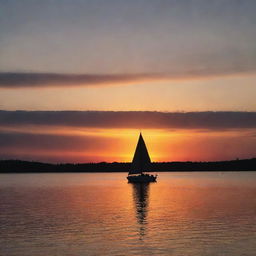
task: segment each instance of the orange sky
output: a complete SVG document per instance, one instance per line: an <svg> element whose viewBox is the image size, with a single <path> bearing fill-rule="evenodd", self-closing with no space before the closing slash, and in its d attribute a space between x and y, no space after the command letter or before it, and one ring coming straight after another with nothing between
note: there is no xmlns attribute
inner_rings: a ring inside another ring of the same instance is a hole
<svg viewBox="0 0 256 256"><path fill-rule="evenodd" d="M197 161L220 160L255 157L256 111L256 64L255 1L172 1L143 0L139 1L94 1L0 1L1 16L0 29L0 111L0 142L0 159L18 159L54 162L131 161L141 128L153 161ZM62 113L65 109L73 113ZM176 113L189 113L182 116ZM87 111L99 111L93 114ZM151 111L148 115L142 111Z"/></svg>
<svg viewBox="0 0 256 256"><path fill-rule="evenodd" d="M91 128L53 127L32 129L28 127L21 127L11 129L1 128L0 132L6 133L5 137L9 142L0 146L0 154L7 158L35 160L49 162L96 162L105 161L109 162L118 161L123 161L128 162L132 160L139 133L139 129L101 129ZM152 161L203 161L226 160L240 158L250 158L255 156L254 153L256 149L254 129L241 129L214 131L207 130L165 129L143 129L142 132L150 154Z"/></svg>

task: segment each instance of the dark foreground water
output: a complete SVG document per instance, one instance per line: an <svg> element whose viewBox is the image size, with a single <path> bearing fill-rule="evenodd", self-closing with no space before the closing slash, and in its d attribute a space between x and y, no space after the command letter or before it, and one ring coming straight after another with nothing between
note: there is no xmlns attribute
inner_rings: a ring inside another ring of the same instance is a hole
<svg viewBox="0 0 256 256"><path fill-rule="evenodd" d="M0 255L7 256L17 255L26 256L60 256L95 255L147 255L204 256L211 255L215 256L226 255L234 256L239 255L256 255L256 172L236 172L222 173L218 172L200 173L160 173L158 183L145 186L126 184L126 173L70 174L0 174Z"/></svg>

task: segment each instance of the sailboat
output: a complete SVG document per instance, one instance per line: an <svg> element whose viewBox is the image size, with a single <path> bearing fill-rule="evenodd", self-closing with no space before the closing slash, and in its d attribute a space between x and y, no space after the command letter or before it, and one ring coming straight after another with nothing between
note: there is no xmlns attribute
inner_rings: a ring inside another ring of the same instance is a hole
<svg viewBox="0 0 256 256"><path fill-rule="evenodd" d="M158 175L152 175L146 174L143 172L149 171L151 167L151 163L147 148L141 133L140 134L132 162L131 169L128 174L128 182L135 183L143 183L156 182L157 176Z"/></svg>

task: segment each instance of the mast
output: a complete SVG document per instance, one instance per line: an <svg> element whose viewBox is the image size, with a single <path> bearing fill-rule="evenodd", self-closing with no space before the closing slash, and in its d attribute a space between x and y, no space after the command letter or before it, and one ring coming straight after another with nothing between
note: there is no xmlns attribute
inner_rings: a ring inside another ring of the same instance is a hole
<svg viewBox="0 0 256 256"><path fill-rule="evenodd" d="M145 171L149 170L151 162L150 159L147 148L141 133L140 134L139 139L137 144L135 152L132 163L131 169L129 172L129 174L142 174L144 170Z"/></svg>

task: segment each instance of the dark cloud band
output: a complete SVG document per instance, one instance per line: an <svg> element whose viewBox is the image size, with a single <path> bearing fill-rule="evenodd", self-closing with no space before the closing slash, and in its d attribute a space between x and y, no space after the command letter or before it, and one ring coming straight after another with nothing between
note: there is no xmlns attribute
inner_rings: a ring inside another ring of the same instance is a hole
<svg viewBox="0 0 256 256"><path fill-rule="evenodd" d="M59 87L68 86L89 86L108 85L136 83L140 82L153 81L163 81L187 79L200 78L214 77L219 76L224 76L232 74L244 74L256 72L254 68L240 68L233 67L231 68L213 68L209 69L209 68L190 70L176 70L170 71L166 73L149 73L127 74L72 74L50 73L36 73L4 72L0 72L0 88L17 88L30 87L34 88L41 87L50 87L55 86Z"/></svg>
<svg viewBox="0 0 256 256"><path fill-rule="evenodd" d="M107 147L110 143L110 138L101 138L99 141L97 137L91 136L64 135L52 134L40 134L13 132L0 132L0 149L9 149L16 148L20 150L24 150L28 149L31 150L52 151L56 151L60 150L63 152L65 151L70 152L71 148L74 151L84 151L87 147L91 150L95 150L99 148ZM113 138L111 141L113 142Z"/></svg>
<svg viewBox="0 0 256 256"><path fill-rule="evenodd" d="M7 126L36 125L63 126L97 128L130 128L143 129L147 128L158 129L171 129L175 128L180 129L228 129L251 128L256 128L256 112L184 112L166 112L134 111L53 111L6 111L2 110L0 113L0 126Z"/></svg>
<svg viewBox="0 0 256 256"><path fill-rule="evenodd" d="M123 83L137 82L152 79L160 79L162 76L155 74L112 74L114 75L106 74L65 74L43 73L20 73L2 72L0 75L0 87L7 88L32 87L38 87L61 86L82 86L105 85Z"/></svg>

